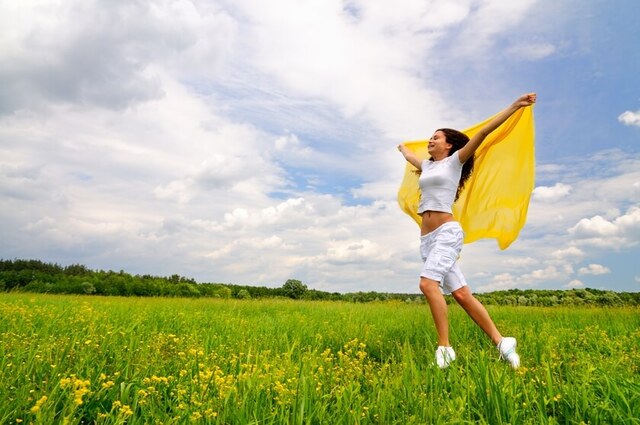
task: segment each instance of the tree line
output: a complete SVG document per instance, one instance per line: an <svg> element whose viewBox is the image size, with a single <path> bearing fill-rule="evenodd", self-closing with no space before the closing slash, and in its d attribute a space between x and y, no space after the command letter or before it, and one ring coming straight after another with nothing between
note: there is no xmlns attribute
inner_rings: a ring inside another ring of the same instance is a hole
<svg viewBox="0 0 640 425"><path fill-rule="evenodd" d="M253 298L273 298L277 297L306 300L323 300L357 302L368 302L398 300L409 303L424 303L422 294L382 293L373 291L349 293L328 292L310 289L299 280L289 279L280 287L271 287L233 284L229 283L199 283L192 279L175 274L167 277L147 275L132 275L123 271L90 270L85 265L75 264L66 266L34 260L0 260L0 291L14 291L59 294L78 294L112 296L171 297L202 297L246 299ZM533 306L567 306L582 305L605 306L640 306L640 292L618 292L586 288L566 290L523 290L515 289L486 293L474 294L483 304L494 305ZM447 296L447 303L453 303L452 298Z"/></svg>

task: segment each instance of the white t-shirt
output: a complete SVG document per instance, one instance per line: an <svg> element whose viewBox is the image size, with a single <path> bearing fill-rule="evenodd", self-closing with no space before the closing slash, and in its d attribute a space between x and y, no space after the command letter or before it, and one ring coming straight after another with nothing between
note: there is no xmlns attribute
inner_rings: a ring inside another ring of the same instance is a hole
<svg viewBox="0 0 640 425"><path fill-rule="evenodd" d="M422 163L422 170L419 180L419 184L421 191L421 198L418 210L418 215L426 211L436 211L452 213L452 206L454 202L461 175L463 165L459 159L458 150L450 156L439 161L424 160Z"/></svg>

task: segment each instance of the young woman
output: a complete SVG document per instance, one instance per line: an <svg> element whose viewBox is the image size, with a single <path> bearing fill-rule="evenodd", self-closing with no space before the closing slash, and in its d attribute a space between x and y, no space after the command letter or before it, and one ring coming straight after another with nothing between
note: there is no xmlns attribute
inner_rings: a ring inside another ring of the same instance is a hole
<svg viewBox="0 0 640 425"><path fill-rule="evenodd" d="M442 293L451 294L456 301L489 337L497 347L501 358L505 360L514 368L519 367L520 360L516 350L516 338L502 336L484 307L472 294L456 262L463 244L463 232L458 222L454 221L452 208L472 170L474 153L488 135L503 123L520 108L533 105L536 101L536 93L529 93L521 96L507 108L497 115L484 127L470 139L463 133L450 129L440 129L435 132L428 143L429 160L421 160L401 143L398 148L408 162L415 166L420 172L419 184L421 189L421 197L418 212L422 217L421 230L421 253L424 263L420 278L420 289L428 301L438 335L438 347L435 353L436 363L441 368L446 368L456 357L455 352L450 345L446 302Z"/></svg>

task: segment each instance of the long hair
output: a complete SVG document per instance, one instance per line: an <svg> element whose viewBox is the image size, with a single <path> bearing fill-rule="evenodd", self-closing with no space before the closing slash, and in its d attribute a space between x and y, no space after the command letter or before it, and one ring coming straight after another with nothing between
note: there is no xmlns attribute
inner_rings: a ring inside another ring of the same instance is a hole
<svg viewBox="0 0 640 425"><path fill-rule="evenodd" d="M446 142L452 145L452 146L449 152L449 156L467 144L469 140L468 136L460 131L448 128L442 128L435 131L442 131L446 138ZM459 196L463 189L465 184L473 171L474 162L474 158L472 155L464 164L462 168L460 181L459 182L454 202L458 200Z"/></svg>

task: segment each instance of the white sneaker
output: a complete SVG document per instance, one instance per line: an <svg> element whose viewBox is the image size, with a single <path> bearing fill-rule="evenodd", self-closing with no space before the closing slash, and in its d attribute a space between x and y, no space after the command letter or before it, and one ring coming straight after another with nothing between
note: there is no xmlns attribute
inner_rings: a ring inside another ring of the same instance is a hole
<svg viewBox="0 0 640 425"><path fill-rule="evenodd" d="M510 364L513 369L517 369L520 365L520 358L516 351L517 342L515 338L511 337L504 337L497 346L500 353L500 358L506 361Z"/></svg>
<svg viewBox="0 0 640 425"><path fill-rule="evenodd" d="M439 368L443 369L448 367L456 358L455 352L452 347L438 346L438 347L435 353L436 364L437 364Z"/></svg>

